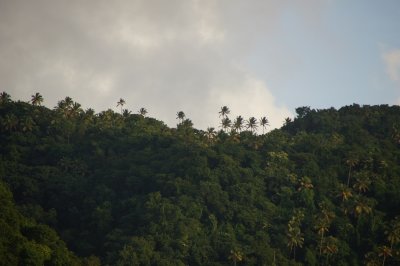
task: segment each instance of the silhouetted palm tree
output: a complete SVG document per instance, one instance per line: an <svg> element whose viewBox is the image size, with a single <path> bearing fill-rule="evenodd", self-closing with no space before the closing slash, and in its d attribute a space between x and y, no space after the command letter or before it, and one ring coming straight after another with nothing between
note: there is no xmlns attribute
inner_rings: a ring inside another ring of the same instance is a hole
<svg viewBox="0 0 400 266"><path fill-rule="evenodd" d="M264 116L265 117L261 117L260 122L261 127L262 125L263 131L263 135L264 133L265 127L268 126L269 126L269 122L267 118Z"/></svg>
<svg viewBox="0 0 400 266"><path fill-rule="evenodd" d="M131 113L132 112L127 109L125 109L124 108L122 116L123 115L124 117L128 117Z"/></svg>
<svg viewBox="0 0 400 266"><path fill-rule="evenodd" d="M226 117L229 113L230 115L230 111L228 107L227 106L223 106L222 108L221 106L221 111L219 113L220 115L218 116Z"/></svg>
<svg viewBox="0 0 400 266"><path fill-rule="evenodd" d="M185 113L183 111L179 111L178 113L177 111L177 119L179 119L179 123L182 123L185 118Z"/></svg>
<svg viewBox="0 0 400 266"><path fill-rule="evenodd" d="M287 125L292 122L292 119L288 117L286 119L285 117L284 125Z"/></svg>
<svg viewBox="0 0 400 266"><path fill-rule="evenodd" d="M120 98L120 99L117 103L117 107L120 106L121 106L121 115L123 112L123 107L125 104L126 103L124 99Z"/></svg>
<svg viewBox="0 0 400 266"><path fill-rule="evenodd" d="M43 98L41 94L37 92L35 94L30 97L32 97L31 99L32 105L36 106L38 105L40 106L43 101Z"/></svg>
<svg viewBox="0 0 400 266"><path fill-rule="evenodd" d="M240 133L243 127L244 119L243 117L239 115L239 117L238 115L234 121L234 124L233 125L234 129L238 131Z"/></svg>
<svg viewBox="0 0 400 266"><path fill-rule="evenodd" d="M147 115L146 114L149 112L145 109L147 108L142 107L141 109L140 107L139 114L143 116L143 117Z"/></svg>
<svg viewBox="0 0 400 266"><path fill-rule="evenodd" d="M247 128L250 128L251 132L255 132L253 131L256 130L258 126L257 125L257 119L254 117L250 117L248 121L247 122Z"/></svg>
<svg viewBox="0 0 400 266"><path fill-rule="evenodd" d="M228 117L224 117L221 122L221 126L224 130L226 132L231 126L231 121Z"/></svg>
<svg viewBox="0 0 400 266"><path fill-rule="evenodd" d="M3 92L1 93L0 94L0 104L4 104L9 102L11 101L11 97L8 93L4 92Z"/></svg>

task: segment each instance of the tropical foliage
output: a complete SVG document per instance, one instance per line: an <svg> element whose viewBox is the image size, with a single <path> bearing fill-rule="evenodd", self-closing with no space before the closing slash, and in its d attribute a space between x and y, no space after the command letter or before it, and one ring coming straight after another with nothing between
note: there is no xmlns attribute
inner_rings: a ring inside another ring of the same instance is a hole
<svg viewBox="0 0 400 266"><path fill-rule="evenodd" d="M231 123L226 105L214 114L221 117L221 131L210 126L206 131L193 128L193 124L181 110L176 115L179 122L176 128L170 128L162 122L148 116L145 108L137 113L121 109L125 101L120 100L121 114L110 109L97 113L92 109L82 110L80 104L67 97L51 110L38 103L15 101L6 93L2 93L0 99L0 265L400 265L400 145L399 138L400 106L346 106L339 109L314 110L309 107L296 108L297 118L285 120L284 127L256 136L257 125L265 129L269 120L238 117Z"/></svg>

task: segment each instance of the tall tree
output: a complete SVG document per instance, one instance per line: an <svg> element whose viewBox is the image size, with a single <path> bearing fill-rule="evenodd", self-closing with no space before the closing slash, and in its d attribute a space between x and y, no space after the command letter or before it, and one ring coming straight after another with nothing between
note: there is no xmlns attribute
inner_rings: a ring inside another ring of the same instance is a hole
<svg viewBox="0 0 400 266"><path fill-rule="evenodd" d="M393 246L398 243L400 243L400 216L395 217L391 222L390 220L389 228L385 233L387 236L387 238L390 243L390 249L393 249Z"/></svg>
<svg viewBox="0 0 400 266"><path fill-rule="evenodd" d="M252 133L256 130L258 126L257 125L257 119L254 117L250 117L247 122L247 128L250 129Z"/></svg>
<svg viewBox="0 0 400 266"><path fill-rule="evenodd" d="M148 112L146 108L142 107L141 109L140 107L139 113L141 116L145 117Z"/></svg>
<svg viewBox="0 0 400 266"><path fill-rule="evenodd" d="M178 113L177 111L177 119L179 119L179 123L182 123L184 121L185 117L185 113L183 111L179 111Z"/></svg>
<svg viewBox="0 0 400 266"><path fill-rule="evenodd" d="M269 122L267 118L264 116L265 117L261 117L260 122L261 127L262 125L263 131L263 135L264 133L265 127L268 126L269 126Z"/></svg>
<svg viewBox="0 0 400 266"><path fill-rule="evenodd" d="M121 106L121 115L123 112L123 107L125 104L126 103L124 99L120 98L120 99L117 103L117 107L120 106Z"/></svg>
<svg viewBox="0 0 400 266"><path fill-rule="evenodd" d="M302 247L304 242L304 236L300 228L301 223L304 217L304 213L302 211L296 210L295 210L294 214L291 219L288 223L288 230L287 234L288 240L288 244L287 244L290 249L290 254L291 254L293 250L293 256L295 260L296 254L296 248L298 247Z"/></svg>
<svg viewBox="0 0 400 266"><path fill-rule="evenodd" d="M208 127L206 131L205 135L207 138L210 145L213 141L216 135L215 128L213 127Z"/></svg>
<svg viewBox="0 0 400 266"><path fill-rule="evenodd" d="M226 133L227 131L231 126L231 121L228 117L224 117L221 122L221 126L224 130Z"/></svg>
<svg viewBox="0 0 400 266"><path fill-rule="evenodd" d="M31 96L31 101L32 105L37 106L39 105L40 106L43 101L43 98L41 94L37 92L35 94Z"/></svg>
<svg viewBox="0 0 400 266"><path fill-rule="evenodd" d="M352 168L356 166L358 164L359 160L353 157L346 159L346 164L348 165L349 169L347 183L348 188L350 185L351 174Z"/></svg>
<svg viewBox="0 0 400 266"><path fill-rule="evenodd" d="M2 92L1 94L0 92L0 104L4 104L6 103L11 102L11 96L7 93L6 92Z"/></svg>
<svg viewBox="0 0 400 266"><path fill-rule="evenodd" d="M239 117L238 115L234 121L234 124L233 125L234 129L240 133L243 127L244 122L244 118L243 117L239 115Z"/></svg>
<svg viewBox="0 0 400 266"><path fill-rule="evenodd" d="M226 118L229 113L230 115L230 111L228 107L227 106L223 106L219 112L219 117L223 116L222 117L224 118L225 116Z"/></svg>

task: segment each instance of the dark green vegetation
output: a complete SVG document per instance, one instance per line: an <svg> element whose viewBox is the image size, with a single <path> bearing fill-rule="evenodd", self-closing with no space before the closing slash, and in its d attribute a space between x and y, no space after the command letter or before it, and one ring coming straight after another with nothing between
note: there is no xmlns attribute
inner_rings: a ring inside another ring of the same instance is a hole
<svg viewBox="0 0 400 266"><path fill-rule="evenodd" d="M221 108L222 129L218 132L211 128L206 131L196 130L182 112L177 112L179 124L176 129L169 128L161 122L145 116L148 111L142 107L137 115L122 109L125 101L120 99L121 114L108 110L96 114L92 109L85 111L68 97L53 110L40 106L44 98L33 94L32 103L14 102L3 93L0 99L0 265L100 265L139 265L400 265L400 106L347 106L340 109L312 110L306 107L296 109L297 117L292 121L288 118L282 128L258 136L253 133L257 126L264 128L269 121L249 118L246 130L242 130L247 121L240 117L232 122L228 117L229 110Z"/></svg>

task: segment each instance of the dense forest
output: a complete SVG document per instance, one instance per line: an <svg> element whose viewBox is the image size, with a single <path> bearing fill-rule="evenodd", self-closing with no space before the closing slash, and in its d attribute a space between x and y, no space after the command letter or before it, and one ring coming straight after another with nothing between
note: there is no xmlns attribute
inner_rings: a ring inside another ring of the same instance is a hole
<svg viewBox="0 0 400 266"><path fill-rule="evenodd" d="M244 118L240 116L231 121L229 108L225 106L214 113L222 119L218 129L197 130L181 110L177 112L177 128L170 128L162 122L148 116L145 107L135 113L123 108L126 102L122 99L117 103L119 111L108 110L97 113L92 109L83 110L80 104L67 97L52 109L42 106L43 97L37 92L30 102L15 101L4 91L0 97L0 265L255 265L400 265L400 106L371 106L354 104L337 109L314 110L309 107L297 107L294 120L287 118L281 128L264 133L269 119Z"/></svg>

